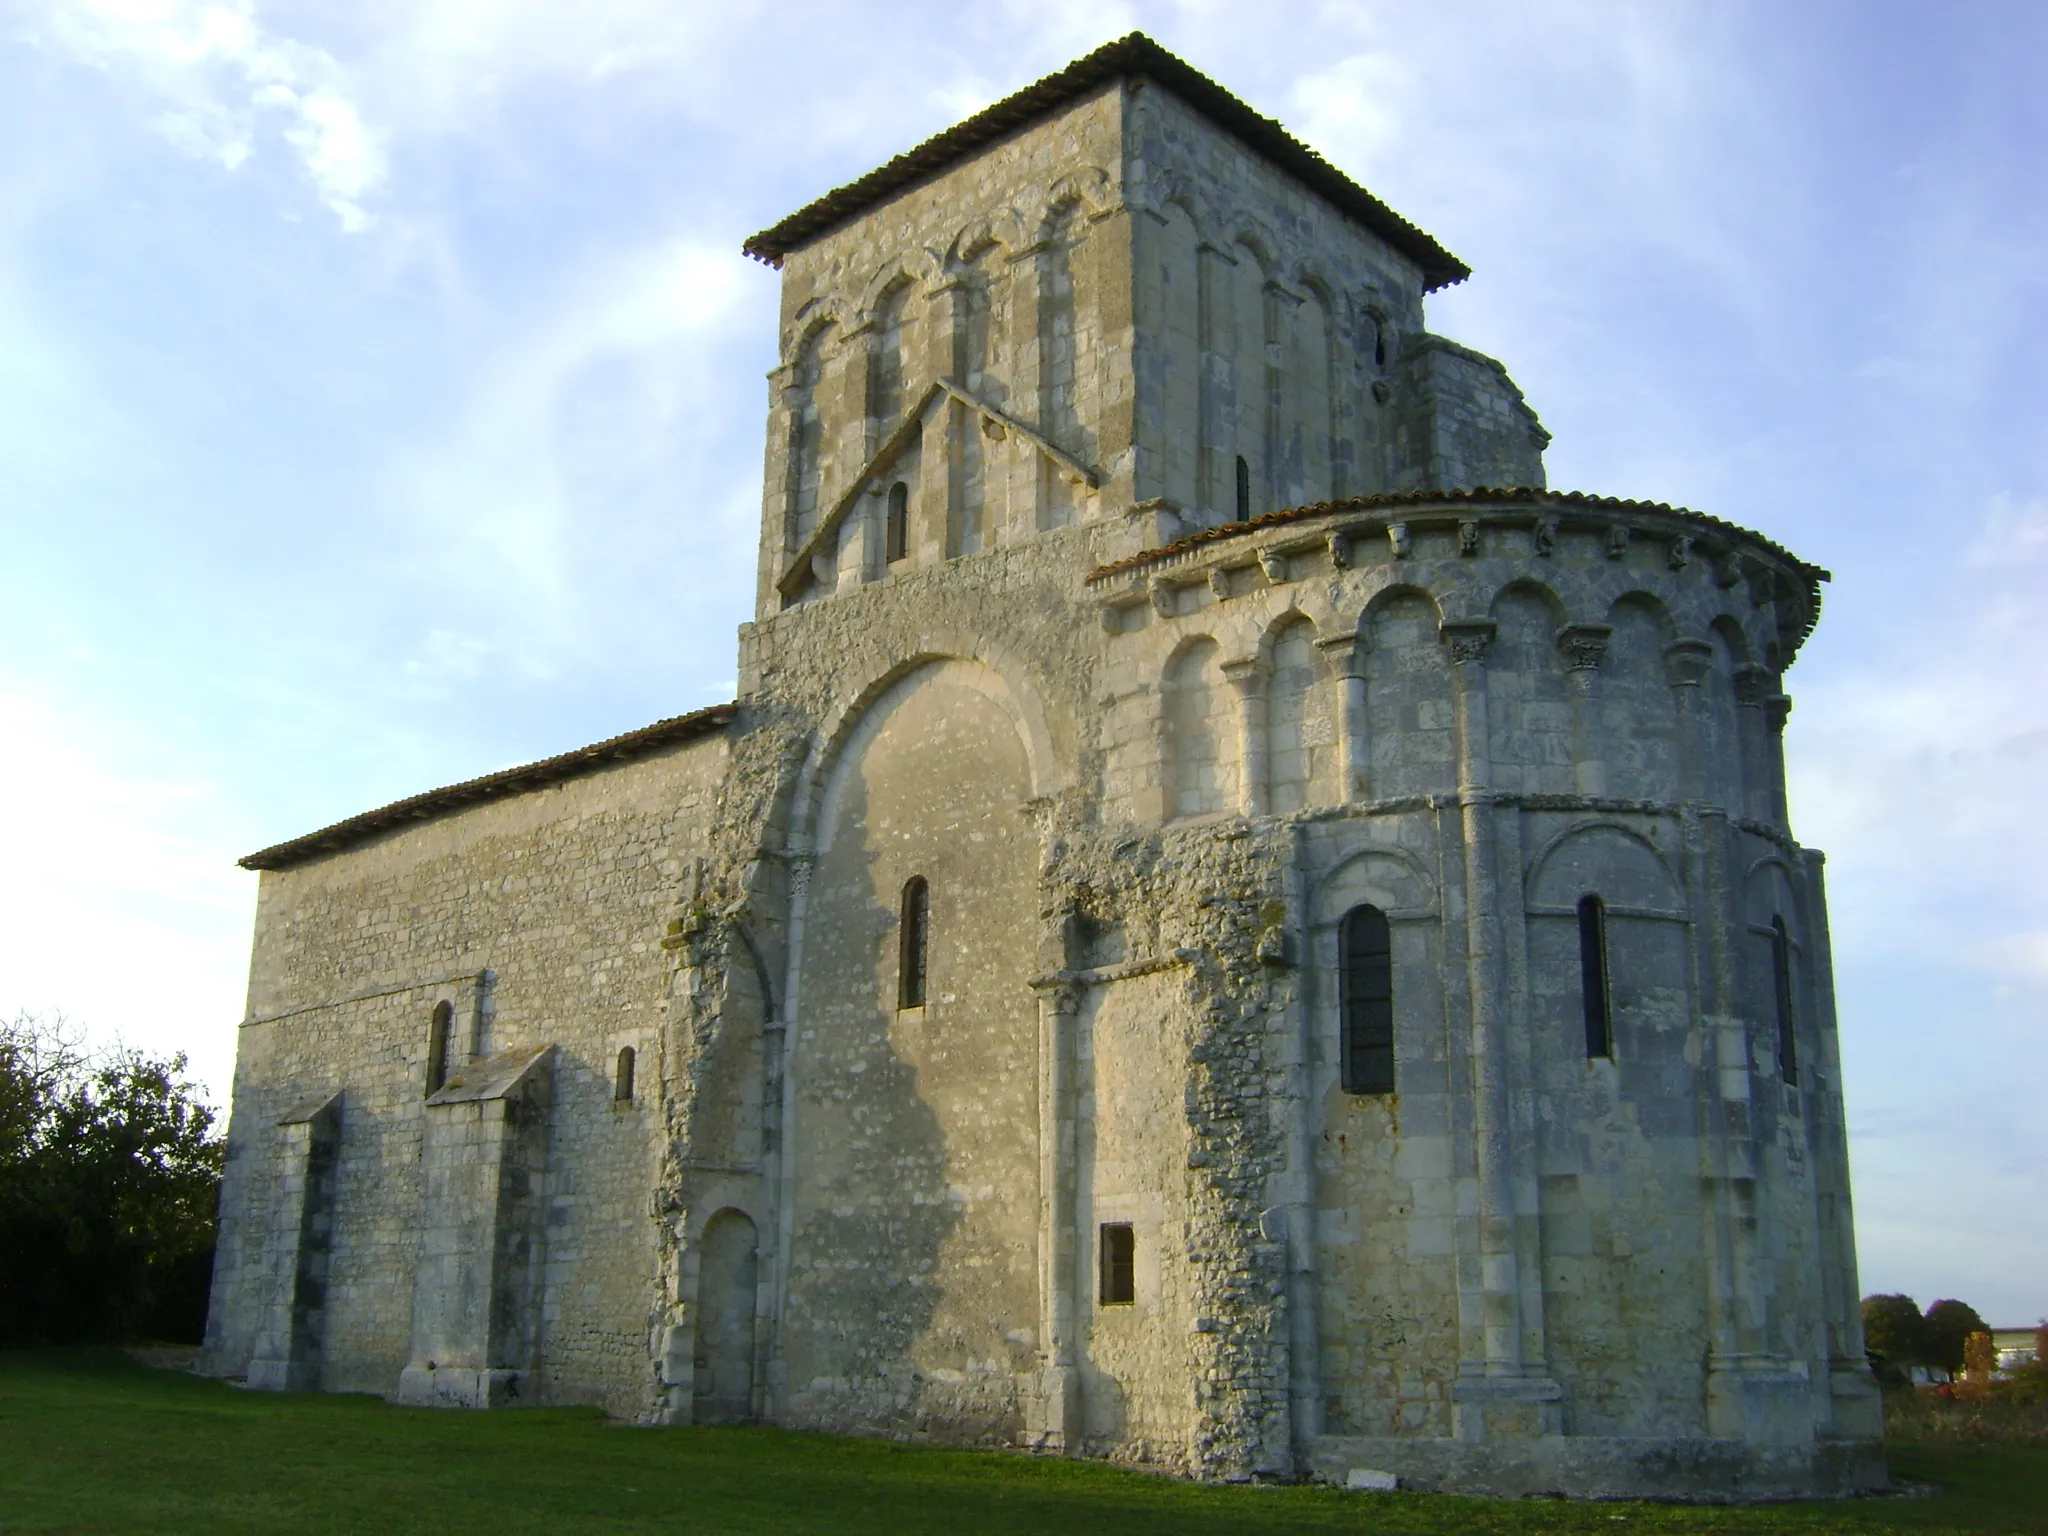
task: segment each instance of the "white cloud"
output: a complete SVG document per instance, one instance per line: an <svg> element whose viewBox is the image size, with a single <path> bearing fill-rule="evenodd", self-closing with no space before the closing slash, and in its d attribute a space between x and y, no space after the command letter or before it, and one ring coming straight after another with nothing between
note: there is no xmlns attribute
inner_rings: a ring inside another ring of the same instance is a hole
<svg viewBox="0 0 2048 1536"><path fill-rule="evenodd" d="M0 680L0 800L11 808L7 837L10 878L0 882L0 1011L60 1011L100 1042L121 1039L160 1056L183 1050L217 1102L227 1101L254 889L254 878L233 867L233 832L221 785L167 774L155 761L161 744L111 739L32 691Z"/></svg>
<svg viewBox="0 0 2048 1536"><path fill-rule="evenodd" d="M343 68L326 50L266 32L257 20L254 0L48 0L43 40L140 88L161 105L151 123L178 150L235 171L257 153L260 138L273 127L292 149L319 196L348 232L364 231L373 220L365 205L384 187L388 172L380 134L367 125L351 96Z"/></svg>

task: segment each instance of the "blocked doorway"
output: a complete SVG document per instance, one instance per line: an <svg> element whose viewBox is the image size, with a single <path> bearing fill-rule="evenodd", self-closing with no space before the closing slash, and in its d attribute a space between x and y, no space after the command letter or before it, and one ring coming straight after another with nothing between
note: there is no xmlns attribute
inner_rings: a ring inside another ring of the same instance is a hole
<svg viewBox="0 0 2048 1536"><path fill-rule="evenodd" d="M753 1417L756 1291L758 1267L756 1225L746 1214L727 1208L713 1216L700 1239L694 1361L694 1423L742 1422Z"/></svg>

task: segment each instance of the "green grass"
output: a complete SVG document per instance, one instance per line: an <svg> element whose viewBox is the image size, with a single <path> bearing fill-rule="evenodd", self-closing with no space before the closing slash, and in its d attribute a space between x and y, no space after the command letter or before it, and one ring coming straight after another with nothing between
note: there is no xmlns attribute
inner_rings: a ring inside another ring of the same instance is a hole
<svg viewBox="0 0 2048 1536"><path fill-rule="evenodd" d="M116 1351L0 1352L0 1532L243 1532L494 1533L880 1532L889 1535L1059 1532L1061 1536L1281 1532L1872 1532L1916 1530L2048 1533L2048 1447L1921 1444L1894 1448L1896 1473L1941 1487L1938 1495L1729 1509L1351 1494L1320 1488L1206 1487L1099 1465L1007 1454L946 1451L752 1428L635 1429L610 1424L594 1411L557 1409L478 1413L402 1409L365 1397L262 1394L136 1365Z"/></svg>

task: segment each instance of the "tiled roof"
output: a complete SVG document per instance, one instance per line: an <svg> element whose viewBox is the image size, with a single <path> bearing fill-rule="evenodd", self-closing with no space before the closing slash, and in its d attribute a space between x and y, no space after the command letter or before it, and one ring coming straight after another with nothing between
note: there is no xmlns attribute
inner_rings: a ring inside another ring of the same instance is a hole
<svg viewBox="0 0 2048 1536"><path fill-rule="evenodd" d="M1756 532L1697 511L1668 504L1531 488L1481 488L1471 490L1391 492L1328 501L1269 513L1248 520L1219 525L1095 569L1086 579L1093 585L1170 560L1203 547L1272 528L1321 517L1397 512L1441 507L1525 505L1544 509L1579 510L1671 518L1732 542L1737 540L1762 549L1782 560L1791 573L1807 582L1809 600L1804 624L1794 643L1801 643L1817 622L1821 603L1819 583L1830 580L1831 572L1802 560Z"/></svg>
<svg viewBox="0 0 2048 1536"><path fill-rule="evenodd" d="M853 182L827 194L744 242L743 253L778 267L789 253L840 227L906 189L929 181L976 151L1039 120L1113 79L1136 77L1154 81L1422 267L1428 292L1461 281L1471 274L1464 263L1285 130L1143 34L1135 32L1105 46L960 123Z"/></svg>
<svg viewBox="0 0 2048 1536"><path fill-rule="evenodd" d="M578 750L410 797L241 858L239 866L254 870L280 870L359 843L385 830L438 816L480 802L543 787L724 730L736 718L737 703L727 703L673 717Z"/></svg>

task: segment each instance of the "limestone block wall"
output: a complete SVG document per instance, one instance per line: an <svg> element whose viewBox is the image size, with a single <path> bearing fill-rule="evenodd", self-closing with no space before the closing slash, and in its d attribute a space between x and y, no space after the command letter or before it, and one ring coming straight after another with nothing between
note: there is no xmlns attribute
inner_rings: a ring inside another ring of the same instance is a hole
<svg viewBox="0 0 2048 1536"><path fill-rule="evenodd" d="M933 564L1092 518L1129 501L1131 401L1126 375L1132 340L1127 218L1122 206L1122 88L1111 84L787 257L782 280L781 362L771 375L758 611L881 578L897 560ZM890 549L891 493L902 498L901 552Z"/></svg>
<svg viewBox="0 0 2048 1536"><path fill-rule="evenodd" d="M1125 145L1127 198L1142 214L1132 221L1139 340L1132 364L1138 408L1136 499L1165 498L1187 531L1292 506L1386 489L1392 482L1390 405L1403 338L1422 332L1423 275L1418 267L1162 88L1141 84L1130 89Z"/></svg>
<svg viewBox="0 0 2048 1536"><path fill-rule="evenodd" d="M690 879L721 782L727 752L715 739L464 810L262 877L248 1013L240 1046L207 1361L217 1372L242 1373L251 1358L266 1255L289 1216L286 1144L277 1119L314 1093L341 1094L321 1386L391 1393L413 1353L415 1271L421 1259L423 1137L428 1111L426 1075L435 1006L447 1001L454 1015L453 1073L477 1056L554 1047L536 1249L542 1258L534 1376L542 1400L600 1402L620 1412L645 1413L655 1391L649 1337L659 1318L659 1262L649 1197L664 1153L662 1083L669 967L661 933ZM641 1065L635 1100L614 1102L617 1053L630 1045Z"/></svg>
<svg viewBox="0 0 2048 1536"><path fill-rule="evenodd" d="M1404 339L1396 370L1395 390L1399 407L1389 446L1389 487L1404 490L1540 487L1546 485L1542 454L1550 436L1500 363L1446 338L1418 331Z"/></svg>

